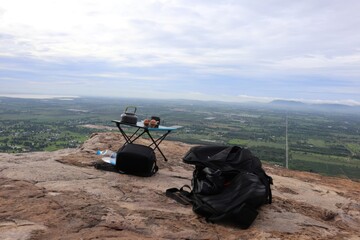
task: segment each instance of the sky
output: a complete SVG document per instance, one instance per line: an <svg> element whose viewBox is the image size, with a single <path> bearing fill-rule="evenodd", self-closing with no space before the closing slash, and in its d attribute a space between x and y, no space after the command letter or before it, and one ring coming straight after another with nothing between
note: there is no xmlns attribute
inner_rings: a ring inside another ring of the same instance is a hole
<svg viewBox="0 0 360 240"><path fill-rule="evenodd" d="M0 0L0 94L34 94L84 96L133 97L166 99L190 99L230 101L234 102L253 101L266 102L277 99L298 100L308 102L324 102L360 105L360 0L304 0L300 1L278 0L190 0L75 0Z"/></svg>

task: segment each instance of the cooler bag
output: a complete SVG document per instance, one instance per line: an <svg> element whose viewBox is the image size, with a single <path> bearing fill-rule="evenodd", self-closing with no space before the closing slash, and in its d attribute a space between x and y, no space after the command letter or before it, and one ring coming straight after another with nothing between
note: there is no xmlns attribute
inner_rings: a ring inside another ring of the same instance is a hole
<svg viewBox="0 0 360 240"><path fill-rule="evenodd" d="M156 156L154 151L151 147L137 144L129 143L120 148L117 153L116 162L116 168L123 173L140 176L151 176L157 172L158 168L156 164Z"/></svg>

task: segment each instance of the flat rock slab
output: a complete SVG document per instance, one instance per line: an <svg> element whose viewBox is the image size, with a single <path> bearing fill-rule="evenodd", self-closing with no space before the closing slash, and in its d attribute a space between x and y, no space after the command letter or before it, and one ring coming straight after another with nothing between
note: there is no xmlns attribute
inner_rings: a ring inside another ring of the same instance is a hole
<svg viewBox="0 0 360 240"><path fill-rule="evenodd" d="M100 157L95 154L97 149L108 149L117 150L123 141L119 133L99 133L94 135L78 149L69 149L52 152L42 152L18 154L0 154L0 239L359 239L360 219L360 183L345 179L326 177L314 174L287 170L265 165L266 172L274 178L273 194L274 198L273 204L263 206L253 225L245 231L234 226L207 223L204 218L196 215L191 208L182 205L165 196L165 189L173 187L180 187L191 182L193 168L181 161L182 156L193 146L178 142L164 141L161 146L169 161L165 163L157 153L160 171L152 177L145 178L122 174L113 171L97 169L93 166L101 162ZM147 139L141 139L141 143L146 143Z"/></svg>

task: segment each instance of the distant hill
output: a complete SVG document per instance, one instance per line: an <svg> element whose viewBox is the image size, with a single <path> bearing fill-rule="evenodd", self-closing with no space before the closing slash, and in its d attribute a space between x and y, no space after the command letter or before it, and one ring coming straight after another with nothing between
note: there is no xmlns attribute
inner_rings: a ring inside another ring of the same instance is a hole
<svg viewBox="0 0 360 240"><path fill-rule="evenodd" d="M355 113L360 114L360 106L351 106L343 104L328 104L330 103L317 104L305 103L300 101L282 100L275 100L269 103L268 102L268 106L282 109L294 110L315 111L337 112L350 113Z"/></svg>
<svg viewBox="0 0 360 240"><path fill-rule="evenodd" d="M273 105L290 106L304 106L309 105L300 101L283 100L273 100L275 101L271 101L269 104Z"/></svg>

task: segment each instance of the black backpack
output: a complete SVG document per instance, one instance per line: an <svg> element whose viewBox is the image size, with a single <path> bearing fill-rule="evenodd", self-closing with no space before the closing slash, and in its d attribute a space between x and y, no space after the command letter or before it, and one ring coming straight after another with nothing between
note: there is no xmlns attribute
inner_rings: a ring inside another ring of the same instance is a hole
<svg viewBox="0 0 360 240"><path fill-rule="evenodd" d="M154 151L151 147L137 144L130 143L124 145L118 150L116 160L116 169L124 173L134 175L140 176L149 177L156 173L158 171L158 167L156 163L156 156Z"/></svg>
<svg viewBox="0 0 360 240"><path fill-rule="evenodd" d="M195 169L193 173L192 188L191 192L184 190L185 186L180 189L173 188L166 190L166 195L184 204L192 204L194 212L204 217L211 222L231 222L244 229L249 227L255 219L258 213L257 210L260 206L267 203L271 203L272 199L270 184L272 184L272 178L266 174L262 167L260 160L251 153L250 150L235 146L231 147L223 146L198 146L190 149L183 159L185 163L195 165Z"/></svg>

